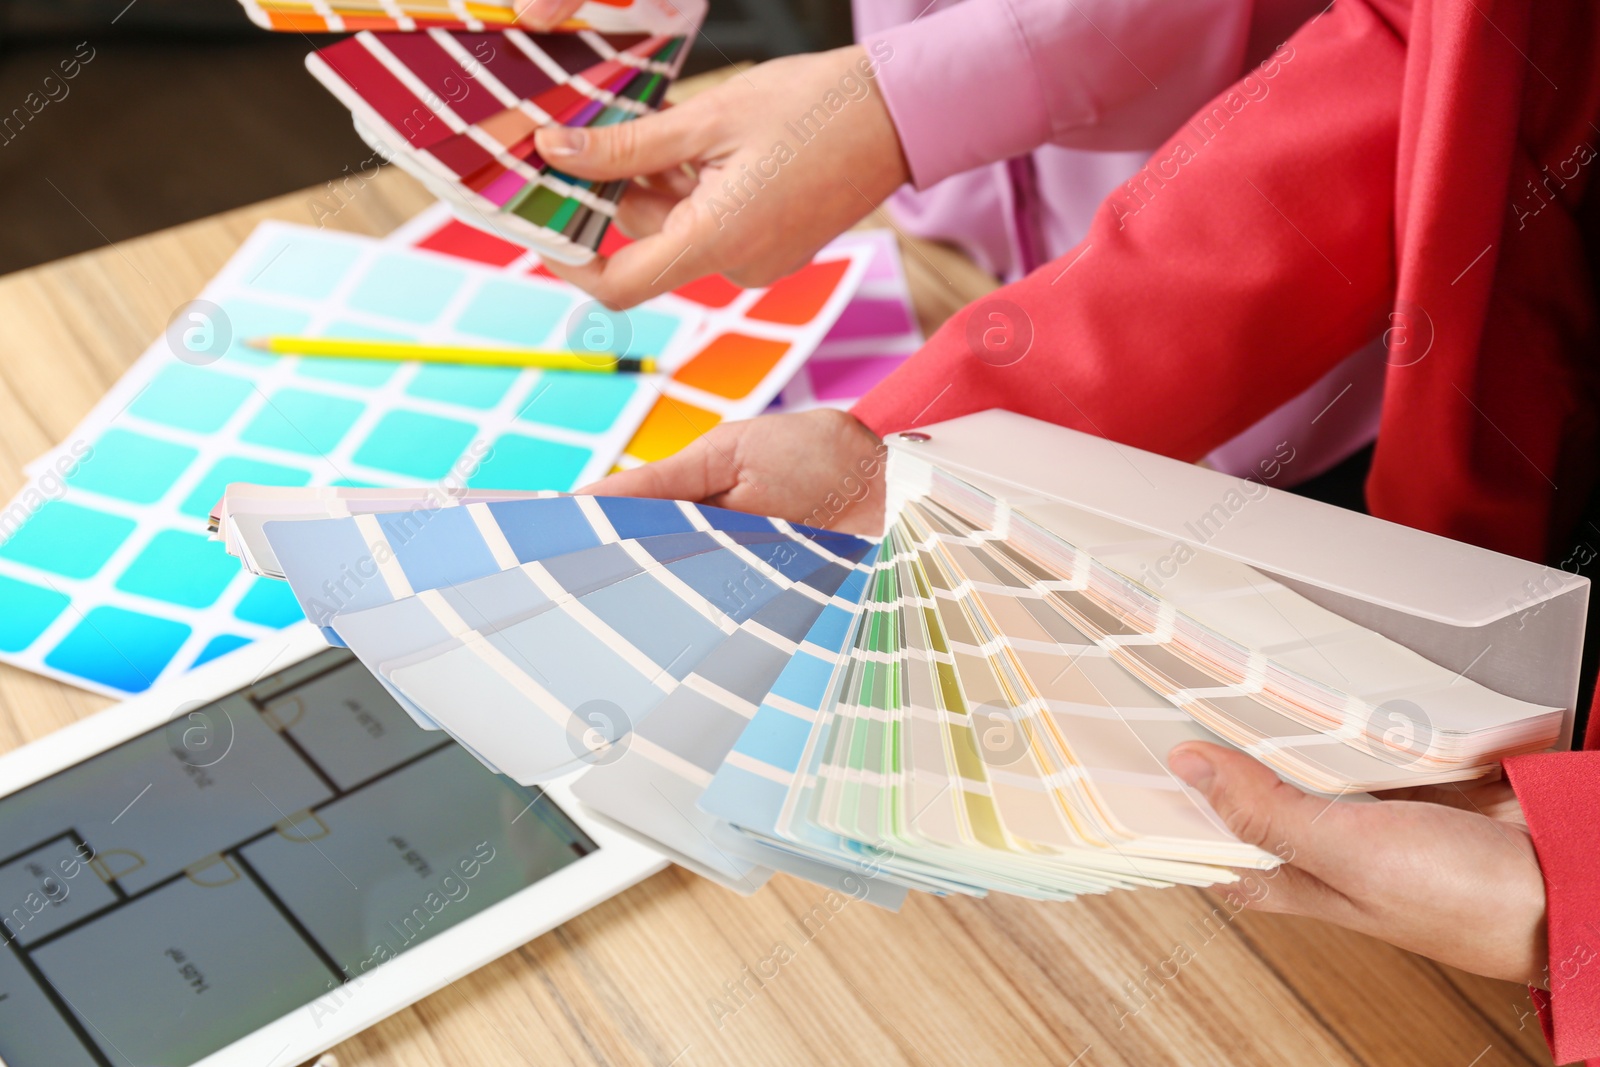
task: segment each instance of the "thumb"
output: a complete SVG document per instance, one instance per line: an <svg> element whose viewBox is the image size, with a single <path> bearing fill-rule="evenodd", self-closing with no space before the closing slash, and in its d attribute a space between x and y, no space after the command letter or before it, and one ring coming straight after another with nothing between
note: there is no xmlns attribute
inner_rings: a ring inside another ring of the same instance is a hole
<svg viewBox="0 0 1600 1067"><path fill-rule="evenodd" d="M1339 812L1329 810L1333 802L1306 793L1282 781L1267 766L1239 751L1210 743L1190 742L1175 747L1167 757L1170 771L1198 792L1238 839L1301 865L1318 854L1318 839L1328 837L1342 820Z"/></svg>
<svg viewBox="0 0 1600 1067"><path fill-rule="evenodd" d="M723 429L731 424L722 424L673 455L639 467L614 473L578 490L579 494L603 496L632 496L700 502L730 491L739 483L739 471L731 456L736 443Z"/></svg>
<svg viewBox="0 0 1600 1067"><path fill-rule="evenodd" d="M613 125L593 127L546 126L536 132L536 146L540 154L554 168L581 178L596 180L625 180L673 169L693 159L709 144L710 134L705 115L691 103Z"/></svg>

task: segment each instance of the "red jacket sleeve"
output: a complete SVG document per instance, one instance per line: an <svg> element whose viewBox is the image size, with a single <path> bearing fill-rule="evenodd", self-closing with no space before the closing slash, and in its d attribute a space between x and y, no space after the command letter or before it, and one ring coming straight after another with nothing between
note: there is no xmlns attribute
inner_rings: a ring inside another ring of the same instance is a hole
<svg viewBox="0 0 1600 1067"><path fill-rule="evenodd" d="M1531 991L1556 1063L1586 1060L1600 1064L1600 750L1519 756L1505 761L1505 772L1522 805L1546 885L1549 962L1549 992Z"/></svg>
<svg viewBox="0 0 1600 1067"><path fill-rule="evenodd" d="M1339 3L1301 30L1267 62L1209 104L1154 154L1146 168L1104 201L1084 241L1073 252L956 314L914 357L857 403L853 413L879 435L997 406L1179 458L1196 459L1294 397L1381 329L1394 286L1393 235L1396 160L1405 42L1361 0Z"/></svg>
<svg viewBox="0 0 1600 1067"><path fill-rule="evenodd" d="M1066 256L957 313L916 356L857 403L854 414L879 435L992 407L1004 408L1179 458L1195 460L1295 396L1383 327L1393 297L1396 166L1406 59L1405 41L1371 6L1383 0L1339 0L1258 70L1213 101L1157 151L1143 170L1102 204L1084 241ZM1516 757L1504 763L1527 819L1547 885L1550 991L1534 993L1557 1062L1600 1057L1600 750Z"/></svg>

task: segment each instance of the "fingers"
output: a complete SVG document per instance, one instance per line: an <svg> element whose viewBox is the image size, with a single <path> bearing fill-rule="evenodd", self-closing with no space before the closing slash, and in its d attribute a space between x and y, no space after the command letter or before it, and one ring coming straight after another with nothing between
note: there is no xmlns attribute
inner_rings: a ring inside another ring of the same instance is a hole
<svg viewBox="0 0 1600 1067"><path fill-rule="evenodd" d="M703 501L726 494L739 483L739 471L733 459L740 423L720 424L681 451L660 461L610 475L577 491L586 495L631 496L694 501Z"/></svg>
<svg viewBox="0 0 1600 1067"><path fill-rule="evenodd" d="M1233 872L1239 877L1236 882L1213 886L1211 890L1221 896L1230 911L1245 909L1268 913L1307 915L1337 922L1349 923L1352 911L1350 901L1341 893L1307 872L1288 864L1269 870L1240 869Z"/></svg>
<svg viewBox="0 0 1600 1067"><path fill-rule="evenodd" d="M695 209L693 200L684 200L669 209L661 222L659 231L622 248L610 257L598 257L580 266L565 265L546 260L545 265L553 274L585 290L612 310L627 308L707 274L716 272L720 267L712 258L715 246L696 232ZM629 231L636 222L641 224L640 232L646 232L645 219L630 218Z"/></svg>
<svg viewBox="0 0 1600 1067"><path fill-rule="evenodd" d="M649 188L679 199L686 197L693 191L699 180L697 173L681 166L644 176L644 182Z"/></svg>
<svg viewBox="0 0 1600 1067"><path fill-rule="evenodd" d="M1212 744L1192 742L1175 747L1167 759L1172 772L1200 793L1237 837L1283 859L1283 865L1266 871L1240 870L1239 882L1215 887L1231 907L1278 913L1306 915L1349 926L1359 922L1358 908L1340 887L1339 874L1359 865L1362 843L1340 811L1327 800L1303 792L1279 780L1269 768L1241 752Z"/></svg>
<svg viewBox="0 0 1600 1067"><path fill-rule="evenodd" d="M1346 820L1332 802L1305 793L1279 779L1269 768L1241 752L1208 743L1190 742L1173 748L1167 763L1174 774L1199 792L1238 839L1290 860L1320 877L1329 864L1345 862L1348 843L1341 838Z"/></svg>
<svg viewBox="0 0 1600 1067"><path fill-rule="evenodd" d="M712 141L711 109L692 102L615 125L591 127L546 126L535 133L538 153L559 171L594 180L628 179L665 171L699 157Z"/></svg>
<svg viewBox="0 0 1600 1067"><path fill-rule="evenodd" d="M670 471L664 473L657 469L663 463L670 464L674 456L665 460L635 468L615 472L593 483L574 490L577 494L599 496L639 497L659 499L680 499L672 488L675 475Z"/></svg>
<svg viewBox="0 0 1600 1067"><path fill-rule="evenodd" d="M616 225L628 236L636 240L657 234L663 229L667 217L683 197L636 184L628 190L619 203L616 218Z"/></svg>
<svg viewBox="0 0 1600 1067"><path fill-rule="evenodd" d="M617 205L616 225L628 236L635 240L661 232L673 208L693 193L698 178L681 168L674 168L647 176L631 184Z"/></svg>
<svg viewBox="0 0 1600 1067"><path fill-rule="evenodd" d="M1526 821L1515 793L1507 781L1477 783L1471 782L1393 789L1374 794L1378 799L1388 801L1403 800L1438 804L1486 816L1496 820L1526 827Z"/></svg>
<svg viewBox="0 0 1600 1067"><path fill-rule="evenodd" d="M519 25L541 32L549 30L570 18L585 0L514 0L513 7Z"/></svg>
<svg viewBox="0 0 1600 1067"><path fill-rule="evenodd" d="M788 259L779 265L764 257L742 264L725 272L725 276L731 281L744 288L764 288L797 271L808 264L820 249L820 246L790 254Z"/></svg>

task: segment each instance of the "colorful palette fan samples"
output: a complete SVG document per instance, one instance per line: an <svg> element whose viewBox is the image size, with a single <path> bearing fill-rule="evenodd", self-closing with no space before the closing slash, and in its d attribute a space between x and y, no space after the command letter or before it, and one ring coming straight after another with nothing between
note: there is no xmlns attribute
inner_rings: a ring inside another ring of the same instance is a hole
<svg viewBox="0 0 1600 1067"><path fill-rule="evenodd" d="M468 223L495 232L562 262L586 263L600 247L628 181L590 182L563 173L538 156L533 135L544 126L600 127L627 121L658 109L681 66L703 11L643 0L617 5L591 2L578 12L573 32L531 34L517 28L511 5L449 3L363 4L248 3L253 17L274 29L303 30L308 19L320 30L359 29L357 35L307 56L307 68L351 110L358 133L385 158L412 174Z"/></svg>
<svg viewBox="0 0 1600 1067"><path fill-rule="evenodd" d="M241 0L253 22L270 30L304 33L359 31L410 31L433 28L478 31L516 26L518 12L529 5L525 0L293 0ZM593 29L608 32L645 31L685 33L701 24L706 8L705 0L587 0L561 28L567 30Z"/></svg>
<svg viewBox="0 0 1600 1067"><path fill-rule="evenodd" d="M1281 858L1236 839L1198 796L1166 771L1166 755L1180 741L1207 740L1247 750L1302 787L1330 795L1490 776L1503 755L1556 745L1564 713L1496 693L1324 608L1249 565L1203 553L1170 582L1148 578L1171 542L1059 500L1015 497L1000 449L984 474L953 474L890 447L891 520L881 542L685 502L563 496L230 489L216 512L216 533L253 573L285 577L307 617L353 651L421 725L446 730L487 765L526 784L581 772L573 788L587 806L706 876L748 891L777 869L834 886L869 871L874 899L892 906L905 890L1059 899L1108 889L1231 881L1231 869L1274 866Z"/></svg>

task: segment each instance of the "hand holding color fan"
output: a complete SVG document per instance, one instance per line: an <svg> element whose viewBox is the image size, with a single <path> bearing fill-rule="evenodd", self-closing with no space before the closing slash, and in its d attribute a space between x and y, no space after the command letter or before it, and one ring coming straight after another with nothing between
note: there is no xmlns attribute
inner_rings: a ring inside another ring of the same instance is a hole
<svg viewBox="0 0 1600 1067"><path fill-rule="evenodd" d="M1273 867L1281 857L1235 837L1201 798L1166 770L1166 755L1182 741L1207 740L1244 749L1291 782L1335 798L1372 789L1483 778L1497 772L1499 756L1556 744L1564 713L1501 694L1440 667L1383 635L1342 618L1261 571L1218 555L1200 555L1158 583L1150 577L1172 545L1112 518L1018 490L1003 449L978 468L947 469L891 444L889 526L881 542L682 501L580 496L232 487L216 512L217 533L254 572L286 577L308 618L351 648L420 724L446 730L488 765L526 784L582 771L574 791L588 806L706 876L749 890L776 869L835 886L868 870L872 898L892 905L904 890L1058 898L1113 889L1232 881L1234 868Z"/></svg>
<svg viewBox="0 0 1600 1067"><path fill-rule="evenodd" d="M585 128L625 122L659 108L704 14L704 2L675 6L662 0L639 0L614 6L592 0L579 10L567 33L530 34L515 28L511 4L426 3L346 4L245 2L256 21L279 30L361 30L354 37L307 56L307 68L351 110L357 132L380 154L414 176L469 224L503 236L565 263L581 264L594 257L628 181L590 182L561 173L537 155L533 134L551 123Z"/></svg>

